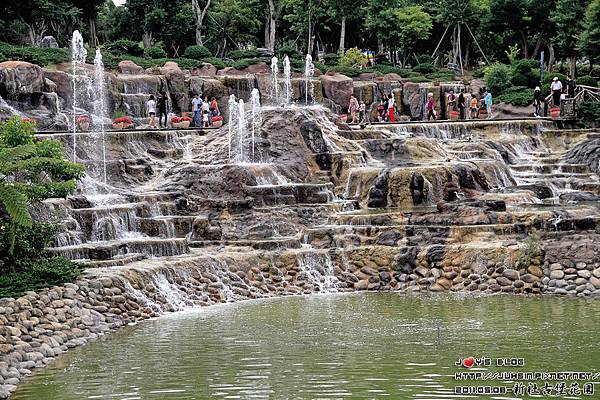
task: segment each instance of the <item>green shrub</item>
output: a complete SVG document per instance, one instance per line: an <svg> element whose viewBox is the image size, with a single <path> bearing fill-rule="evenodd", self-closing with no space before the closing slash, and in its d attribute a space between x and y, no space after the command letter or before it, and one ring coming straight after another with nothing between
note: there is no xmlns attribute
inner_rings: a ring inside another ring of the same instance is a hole
<svg viewBox="0 0 600 400"><path fill-rule="evenodd" d="M436 81L454 81L455 75L452 71L435 71L437 72L430 73L426 75L427 78Z"/></svg>
<svg viewBox="0 0 600 400"><path fill-rule="evenodd" d="M27 47L13 46L9 44L0 42L0 61L9 61L7 60L24 61L29 62L37 65L44 66L66 62L70 60L70 54L68 49L64 48L45 48Z"/></svg>
<svg viewBox="0 0 600 400"><path fill-rule="evenodd" d="M210 57L202 60L202 62L207 63L209 63L213 65L218 69L223 69L227 66L225 62L222 59L214 57Z"/></svg>
<svg viewBox="0 0 600 400"><path fill-rule="evenodd" d="M423 54L416 56L417 65L424 64L429 64L433 65L434 63L434 58L427 54Z"/></svg>
<svg viewBox="0 0 600 400"><path fill-rule="evenodd" d="M515 86L507 89L500 95L496 96L496 101L504 103L511 104L515 106L527 106L533 103L533 93L532 89L526 87L520 86Z"/></svg>
<svg viewBox="0 0 600 400"><path fill-rule="evenodd" d="M324 55L324 64L327 66L333 66L338 65L339 60L340 56L338 54L334 53L328 53Z"/></svg>
<svg viewBox="0 0 600 400"><path fill-rule="evenodd" d="M206 47L198 45L193 45L188 47L187 47L184 53L185 58L193 59L198 61L207 58L212 57L211 53Z"/></svg>
<svg viewBox="0 0 600 400"><path fill-rule="evenodd" d="M197 59L182 58L178 58L176 59L166 59L166 61L171 61L176 62L181 69L188 69L186 70L197 68L201 68L203 65L203 61L195 60Z"/></svg>
<svg viewBox="0 0 600 400"><path fill-rule="evenodd" d="M539 84L539 73L538 64L536 60L523 59L515 62L512 66L512 75L511 82L513 86L523 86L532 88Z"/></svg>
<svg viewBox="0 0 600 400"><path fill-rule="evenodd" d="M477 69L473 70L473 77L476 78L483 78L484 76L485 70L482 68Z"/></svg>
<svg viewBox="0 0 600 400"><path fill-rule="evenodd" d="M338 65L344 67L359 67L367 63L367 58L358 48L354 47L354 48L347 49L345 53L339 58Z"/></svg>
<svg viewBox="0 0 600 400"><path fill-rule="evenodd" d="M300 58L290 58L290 66L293 72L297 72L304 73L305 71L305 60Z"/></svg>
<svg viewBox="0 0 600 400"><path fill-rule="evenodd" d="M600 103L596 102L585 102L580 106L578 108L578 122L584 127L597 127L600 120Z"/></svg>
<svg viewBox="0 0 600 400"><path fill-rule="evenodd" d="M233 68L240 70L243 69L247 68L251 65L261 62L261 60L256 58L251 58L253 59L243 59L236 61L232 64Z"/></svg>
<svg viewBox="0 0 600 400"><path fill-rule="evenodd" d="M598 79L592 77L588 75L584 76L582 76L577 78L575 81L577 85L582 85L594 87L598 87Z"/></svg>
<svg viewBox="0 0 600 400"><path fill-rule="evenodd" d="M139 42L137 42L125 39L119 39L106 45L107 49L117 54L125 54L135 56L143 56L143 48L141 47Z"/></svg>
<svg viewBox="0 0 600 400"><path fill-rule="evenodd" d="M259 58L260 56L259 52L257 50L253 49L248 49L250 50L233 50L228 53L228 57L234 60L247 59Z"/></svg>
<svg viewBox="0 0 600 400"><path fill-rule="evenodd" d="M384 65L391 66L392 64L388 57L388 54L386 53L380 53L375 55L375 61L376 65Z"/></svg>
<svg viewBox="0 0 600 400"><path fill-rule="evenodd" d="M413 71L423 74L433 73L436 70L433 64L429 63L426 63L422 64L418 64L417 66L413 67Z"/></svg>
<svg viewBox="0 0 600 400"><path fill-rule="evenodd" d="M166 53L162 48L155 46L156 47L151 47L146 49L145 52L146 57L150 58L151 59L155 59L166 58Z"/></svg>
<svg viewBox="0 0 600 400"><path fill-rule="evenodd" d="M345 75L349 77L355 77L359 75L362 71L360 69L352 67L339 65L328 69L327 72L336 72Z"/></svg>
<svg viewBox="0 0 600 400"><path fill-rule="evenodd" d="M293 58L299 59L303 59L305 56L299 51L294 47L289 45L285 45L278 49L277 52L278 57L282 60L285 56L286 55L290 58L290 62Z"/></svg>
<svg viewBox="0 0 600 400"><path fill-rule="evenodd" d="M591 76L600 79L600 67L596 67L592 68L589 74Z"/></svg>
<svg viewBox="0 0 600 400"><path fill-rule="evenodd" d="M511 76L511 70L510 66L501 63L497 63L490 66L485 69L484 78L487 87L495 97L499 95L510 86Z"/></svg>
<svg viewBox="0 0 600 400"><path fill-rule="evenodd" d="M410 82L417 83L422 83L431 82L431 79L427 78L426 76L418 75L414 75L409 78L410 80Z"/></svg>

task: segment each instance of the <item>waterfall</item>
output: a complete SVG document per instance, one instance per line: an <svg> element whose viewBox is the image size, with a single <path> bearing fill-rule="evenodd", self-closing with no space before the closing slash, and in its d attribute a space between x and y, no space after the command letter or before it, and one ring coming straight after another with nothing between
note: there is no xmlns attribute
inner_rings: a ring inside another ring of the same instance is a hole
<svg viewBox="0 0 600 400"><path fill-rule="evenodd" d="M104 119L106 115L105 100L105 90L104 71L104 67L101 53L99 49L96 49L96 55L94 61L95 70L94 81L94 92L97 96L93 104L94 108L94 113L99 119L99 123L94 123L94 132L98 133L98 129L100 130L102 145L103 178L106 185L107 181L106 149L105 138L105 134Z"/></svg>
<svg viewBox="0 0 600 400"><path fill-rule="evenodd" d="M271 61L272 82L272 86L273 90L272 95L274 102L278 102L278 71L279 73L278 61L277 57L273 57Z"/></svg>
<svg viewBox="0 0 600 400"><path fill-rule="evenodd" d="M291 84L291 69L290 64L289 57L286 55L284 59L284 73L285 81L284 79L285 93L286 96L285 101L286 105L287 105L291 104L292 92L291 94L292 89Z"/></svg>
<svg viewBox="0 0 600 400"><path fill-rule="evenodd" d="M228 155L230 163L231 162L232 156L232 142L233 138L234 120L235 115L237 108L237 104L234 93L229 96L228 107L229 112L228 125L228 136L229 150Z"/></svg>
<svg viewBox="0 0 600 400"><path fill-rule="evenodd" d="M320 292L336 292L338 280L335 276L331 259L328 254L321 254L313 252L306 252L298 256L298 265L300 268L301 272L310 283Z"/></svg>
<svg viewBox="0 0 600 400"><path fill-rule="evenodd" d="M72 37L71 44L72 77L73 87L73 162L76 162L76 131L77 127L76 120L77 96L77 80L78 68L80 68L80 64L85 63L87 52L84 46L83 38L79 31L75 30Z"/></svg>
<svg viewBox="0 0 600 400"><path fill-rule="evenodd" d="M258 88L253 88L251 95L251 105L252 127L252 162L256 162L255 153L255 133L256 127L260 122L259 117L260 119L260 94Z"/></svg>
<svg viewBox="0 0 600 400"><path fill-rule="evenodd" d="M314 85L311 80L312 76L313 78L315 68L312 60L312 56L309 54L306 55L305 70L305 96L306 104L309 104L309 90L310 92L310 97L311 101L314 101ZM310 91L309 88L309 82L310 84Z"/></svg>
<svg viewBox="0 0 600 400"><path fill-rule="evenodd" d="M239 149L240 149L239 160L240 164L245 162L244 155L244 148L243 148L246 135L246 123L245 114L244 103L243 99L240 99L238 105L238 117L237 115L238 127Z"/></svg>

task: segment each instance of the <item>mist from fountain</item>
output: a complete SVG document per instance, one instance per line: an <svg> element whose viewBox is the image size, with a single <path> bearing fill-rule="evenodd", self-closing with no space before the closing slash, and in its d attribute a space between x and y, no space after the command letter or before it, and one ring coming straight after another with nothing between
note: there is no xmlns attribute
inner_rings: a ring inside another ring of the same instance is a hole
<svg viewBox="0 0 600 400"><path fill-rule="evenodd" d="M230 163L232 160L232 149L233 133L235 116L237 109L236 99L234 94L231 94L229 98L228 105L229 114L228 121L228 156Z"/></svg>
<svg viewBox="0 0 600 400"><path fill-rule="evenodd" d="M81 34L78 30L74 30L71 42L72 79L73 87L73 114L72 118L73 122L73 162L76 162L76 132L77 128L76 119L77 97L77 85L79 69L85 62L87 55L87 51L84 46L83 38Z"/></svg>
<svg viewBox="0 0 600 400"><path fill-rule="evenodd" d="M244 159L244 144L247 133L244 103L243 99L239 99L237 120L238 124L238 129L239 151L240 151L239 156L239 163L243 163L247 160ZM252 142L252 147L254 144Z"/></svg>
<svg viewBox="0 0 600 400"><path fill-rule="evenodd" d="M285 100L285 104L287 105L291 104L292 95L291 76L291 69L289 57L286 55L284 59L284 74Z"/></svg>
<svg viewBox="0 0 600 400"><path fill-rule="evenodd" d="M315 67L313 63L312 56L309 54L307 54L305 64L305 99L306 104L309 104L309 93L312 102L314 98L314 85L311 80L314 75ZM308 88L310 83L310 89Z"/></svg>
<svg viewBox="0 0 600 400"><path fill-rule="evenodd" d="M251 112L252 134L251 132L252 138L252 161L256 162L255 151L255 133L257 125L260 123L260 113L261 109L260 102L260 94L258 89L254 88L251 93Z"/></svg>
<svg viewBox="0 0 600 400"><path fill-rule="evenodd" d="M105 140L105 132L104 119L106 115L105 93L104 67L101 53L99 49L96 49L96 53L94 61L95 71L93 88L96 95L96 97L93 103L94 115L100 118L98 123L94 121L93 128L94 133L101 135L102 147L103 177L104 183L107 183L106 145Z"/></svg>
<svg viewBox="0 0 600 400"><path fill-rule="evenodd" d="M270 69L271 67L272 81L272 97L275 104L278 100L278 76L279 70L278 61L277 57L273 57L271 60L271 64Z"/></svg>

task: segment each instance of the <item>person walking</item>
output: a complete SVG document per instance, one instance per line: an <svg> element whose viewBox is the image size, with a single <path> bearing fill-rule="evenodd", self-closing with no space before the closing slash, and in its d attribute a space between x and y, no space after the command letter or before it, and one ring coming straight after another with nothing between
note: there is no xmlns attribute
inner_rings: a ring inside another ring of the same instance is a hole
<svg viewBox="0 0 600 400"><path fill-rule="evenodd" d="M473 92L471 95L470 106L469 105L470 114L470 119L477 119L478 115L478 101L476 96Z"/></svg>
<svg viewBox="0 0 600 400"><path fill-rule="evenodd" d="M201 118L202 108L203 102L199 95L200 94L196 94L192 100L192 107L193 117L192 115L194 126L197 127L201 127Z"/></svg>
<svg viewBox="0 0 600 400"><path fill-rule="evenodd" d="M453 89L450 89L449 93L447 97L446 108L446 118L450 118L450 112L455 111L456 105L456 96Z"/></svg>
<svg viewBox="0 0 600 400"><path fill-rule="evenodd" d="M563 87L562 83L559 79L558 77L554 77L551 86L551 91L553 102L553 106L556 107L560 107L561 94L562 92Z"/></svg>
<svg viewBox="0 0 600 400"><path fill-rule="evenodd" d="M162 91L159 96L157 100L157 106L159 118L159 123L160 127L167 127L167 114L168 102L168 98L165 91ZM165 119L164 126L163 126L162 122L162 118L164 114L164 121Z"/></svg>
<svg viewBox="0 0 600 400"><path fill-rule="evenodd" d="M359 109L359 123L365 123L366 121L366 105L363 100L360 104Z"/></svg>
<svg viewBox="0 0 600 400"><path fill-rule="evenodd" d="M466 119L465 112L466 106L466 102L464 94L464 89L460 89L460 94L459 94L457 102L459 111L459 119L463 120Z"/></svg>
<svg viewBox="0 0 600 400"><path fill-rule="evenodd" d="M351 119L350 123L354 124L358 122L357 119L358 103L356 99L352 94L350 97L348 111L352 119Z"/></svg>
<svg viewBox="0 0 600 400"><path fill-rule="evenodd" d="M492 108L493 100L491 91L487 91L487 93L485 97L485 104L487 112L487 118L490 119L492 118Z"/></svg>
<svg viewBox="0 0 600 400"><path fill-rule="evenodd" d="M570 98L574 98L575 96L575 86L576 86L575 82L570 75L567 75L566 83L567 89L567 97Z"/></svg>
<svg viewBox="0 0 600 400"><path fill-rule="evenodd" d="M538 117L542 116L540 115L542 111L542 94L539 86L536 86L536 87L533 94L534 100L534 104L535 108L534 117Z"/></svg>
<svg viewBox="0 0 600 400"><path fill-rule="evenodd" d="M428 93L428 100L426 105L427 113L427 120L436 119L435 106L435 100L432 92Z"/></svg>
<svg viewBox="0 0 600 400"><path fill-rule="evenodd" d="M386 122L387 120L388 104L388 100L387 95L383 94L381 101L381 105L379 107L379 112L380 110L379 117L379 122Z"/></svg>
<svg viewBox="0 0 600 400"><path fill-rule="evenodd" d="M157 128L156 123L156 103L154 95L150 95L150 97L146 104L146 108L147 114L149 118L149 127L152 128Z"/></svg>
<svg viewBox="0 0 600 400"><path fill-rule="evenodd" d="M395 101L393 93L392 93L389 98L388 101L389 121L389 122L394 123L395 121Z"/></svg>

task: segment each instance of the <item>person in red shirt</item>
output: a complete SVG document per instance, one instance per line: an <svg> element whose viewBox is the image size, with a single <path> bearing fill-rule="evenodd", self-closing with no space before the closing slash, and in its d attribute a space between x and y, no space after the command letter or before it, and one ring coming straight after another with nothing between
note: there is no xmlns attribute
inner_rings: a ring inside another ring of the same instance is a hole
<svg viewBox="0 0 600 400"><path fill-rule="evenodd" d="M436 119L435 106L435 102L434 98L433 93L428 93L428 99L426 107L427 109L427 120Z"/></svg>

